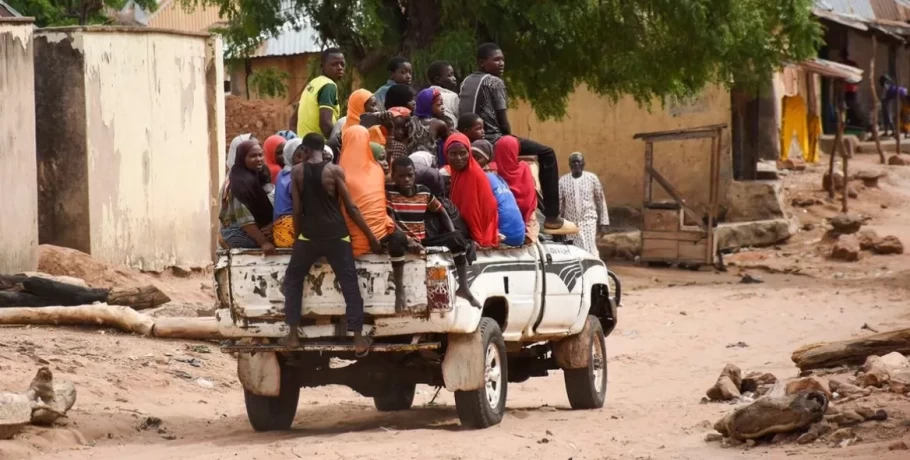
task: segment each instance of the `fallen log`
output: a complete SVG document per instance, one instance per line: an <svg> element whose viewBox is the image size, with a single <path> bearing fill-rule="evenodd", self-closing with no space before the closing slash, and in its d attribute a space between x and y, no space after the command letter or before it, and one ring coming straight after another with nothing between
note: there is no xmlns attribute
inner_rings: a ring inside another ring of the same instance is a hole
<svg viewBox="0 0 910 460"><path fill-rule="evenodd" d="M74 325L101 325L115 327L126 332L134 332L144 335L150 335L154 326L154 319L124 306L114 306L103 304L72 306L22 307L0 308L0 324L30 324L53 325L65 324Z"/></svg>
<svg viewBox="0 0 910 460"><path fill-rule="evenodd" d="M108 295L106 300L107 304L129 306L136 310L140 310L149 309L170 302L171 299L163 292L153 285L141 287L122 289L112 289Z"/></svg>
<svg viewBox="0 0 910 460"><path fill-rule="evenodd" d="M809 344L802 347L793 352L791 359L801 370L818 369L853 364L857 365L863 364L868 356L875 355L881 356L896 351L903 354L910 354L910 328L875 334L861 338L835 342Z"/></svg>
<svg viewBox="0 0 910 460"><path fill-rule="evenodd" d="M69 282L61 278L52 278L44 275L30 276L17 275L11 276L0 275L0 307L80 306L102 301L112 305L131 306L136 310L148 309L169 302L170 298L155 286L151 285L141 287L108 289L94 288Z"/></svg>
<svg viewBox="0 0 910 460"><path fill-rule="evenodd" d="M219 340L223 338L218 330L216 318L212 317L191 318L181 317L160 317L155 319L153 331L154 336L160 338L192 339L201 340Z"/></svg>
<svg viewBox="0 0 910 460"><path fill-rule="evenodd" d="M812 391L789 396L777 397L768 396L760 398L747 406L741 407L727 414L714 425L715 429L726 437L731 437L741 441L760 438L769 435L779 433L786 433L805 428L822 419L827 409L828 401L823 393Z"/></svg>
<svg viewBox="0 0 910 460"><path fill-rule="evenodd" d="M0 308L0 325L23 325L27 324L50 325L98 325L114 327L123 331L161 338L196 340L219 340L223 338L218 331L217 322L214 317L167 317L155 318L135 311L128 307L103 304L76 306L26 307Z"/></svg>

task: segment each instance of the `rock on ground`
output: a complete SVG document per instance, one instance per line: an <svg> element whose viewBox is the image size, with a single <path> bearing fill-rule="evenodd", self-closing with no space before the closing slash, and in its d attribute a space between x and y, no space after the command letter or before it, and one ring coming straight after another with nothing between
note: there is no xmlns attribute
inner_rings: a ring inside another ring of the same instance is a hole
<svg viewBox="0 0 910 460"><path fill-rule="evenodd" d="M732 181L729 186L726 193L727 213L725 217L727 222L742 222L775 219L785 217L783 201L780 192L781 186L779 182L771 181Z"/></svg>
<svg viewBox="0 0 910 460"><path fill-rule="evenodd" d="M872 170L861 170L854 175L855 178L862 181L864 186L869 187L878 187L878 183L880 178L886 176L888 173Z"/></svg>
<svg viewBox="0 0 910 460"><path fill-rule="evenodd" d="M727 364L722 371L715 385L706 392L708 398L715 401L727 401L736 399L741 397L740 386L742 382L741 371L738 367L732 364Z"/></svg>
<svg viewBox="0 0 910 460"><path fill-rule="evenodd" d="M791 395L804 392L817 391L821 392L830 400L832 396L830 389L828 380L824 377L810 376L809 377L801 378L795 380L788 383L786 387L786 394Z"/></svg>
<svg viewBox="0 0 910 460"><path fill-rule="evenodd" d="M860 255L861 249L859 241L854 235L840 235L832 248L830 256L831 258L845 261L857 261Z"/></svg>
<svg viewBox="0 0 910 460"><path fill-rule="evenodd" d="M723 250L747 247L758 247L769 246L786 240L798 232L798 222L794 219L776 219L759 221L734 223L725 223L718 226L715 233L718 248Z"/></svg>
<svg viewBox="0 0 910 460"><path fill-rule="evenodd" d="M867 419L853 410L845 410L840 413L832 415L826 417L826 420L839 426L846 427L857 425L865 421Z"/></svg>
<svg viewBox="0 0 910 460"><path fill-rule="evenodd" d="M857 234L857 238L859 242L861 250L872 250L875 245L879 240L879 236L874 230L868 229L861 229Z"/></svg>
<svg viewBox="0 0 910 460"><path fill-rule="evenodd" d="M891 165L903 166L910 165L910 158L902 155L893 155L888 160L888 164Z"/></svg>
<svg viewBox="0 0 910 460"><path fill-rule="evenodd" d="M631 231L629 232L623 232L606 234L597 241L597 246L602 260L619 258L629 260L634 260L636 256L640 255L642 250L641 231Z"/></svg>
<svg viewBox="0 0 910 460"><path fill-rule="evenodd" d="M843 398L858 395L863 396L867 396L872 393L870 389L862 388L846 382L840 382L836 380L831 380L829 383L831 390L838 393Z"/></svg>
<svg viewBox="0 0 910 460"><path fill-rule="evenodd" d="M888 367L889 372L893 373L902 369L906 369L910 368L910 360L899 352L891 352L881 357L882 362Z"/></svg>
<svg viewBox="0 0 910 460"><path fill-rule="evenodd" d="M742 382L740 388L742 392L752 392L759 396L767 394L778 380L772 373L751 372L742 379Z"/></svg>
<svg viewBox="0 0 910 460"><path fill-rule="evenodd" d="M777 433L786 433L806 428L822 419L828 406L828 399L820 392L808 392L794 395L779 397L768 396L761 398L746 406L738 408L727 414L715 424L714 428L722 434L740 440L755 439Z"/></svg>
<svg viewBox="0 0 910 460"><path fill-rule="evenodd" d="M830 219L829 223L832 225L834 234L850 234L858 232L864 223L863 219L858 216L849 214L840 214Z"/></svg>
<svg viewBox="0 0 910 460"><path fill-rule="evenodd" d="M875 253L884 255L895 254L902 254L904 251L904 247L901 241L897 237L889 235L882 238L874 244L872 249Z"/></svg>
<svg viewBox="0 0 910 460"><path fill-rule="evenodd" d="M834 185L836 190L840 190L843 189L845 181L842 173L835 171L834 174ZM829 190L831 183L831 177L828 172L823 173L822 186L822 190Z"/></svg>
<svg viewBox="0 0 910 460"><path fill-rule="evenodd" d="M888 446L889 451L904 450L910 450L910 447L906 442L902 441L898 441L893 443Z"/></svg>
<svg viewBox="0 0 910 460"><path fill-rule="evenodd" d="M862 387L881 387L882 385L890 380L890 373L887 364L883 361L881 357L873 355L868 357L862 368L862 373L858 379Z"/></svg>

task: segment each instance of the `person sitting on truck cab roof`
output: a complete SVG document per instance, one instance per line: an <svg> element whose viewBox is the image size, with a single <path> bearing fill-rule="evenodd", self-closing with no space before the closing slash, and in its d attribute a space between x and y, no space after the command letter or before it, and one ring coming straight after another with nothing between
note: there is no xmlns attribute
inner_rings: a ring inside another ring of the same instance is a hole
<svg viewBox="0 0 910 460"><path fill-rule="evenodd" d="M403 310L406 305L403 278L403 272L408 244L406 235L397 229L394 222L387 211L387 201L385 191L385 173L374 157L370 144L368 130L362 126L356 125L347 129L342 136L342 153L339 165L345 170L347 188L354 203L359 209L372 233L387 249L391 259L394 281L396 285L396 311ZM368 241L366 234L351 218L353 216L346 215L346 222L351 235L354 257L359 256L370 251L377 252Z"/></svg>
<svg viewBox="0 0 910 460"><path fill-rule="evenodd" d="M317 133L309 133L303 139L304 158L292 170L293 219L298 236L294 243L292 255L286 271L282 290L285 296L285 318L290 330L284 344L292 348L299 346L298 329L301 319L304 283L313 264L323 256L328 261L340 286L346 305L347 330L354 335L355 353L362 355L368 352L371 342L369 338L362 335L364 307L355 266L350 234L339 205L343 204L345 212L375 251L380 250L380 245L352 198L347 188L345 172L324 156L324 138Z"/></svg>
<svg viewBox="0 0 910 460"><path fill-rule="evenodd" d="M268 180L268 176L263 174L263 152L258 140L251 139L240 142L237 146L226 185L221 189L219 219L222 225L220 232L223 241L231 248L261 248L265 254L275 254L275 247L270 239L273 214L273 207L263 186Z"/></svg>
<svg viewBox="0 0 910 460"><path fill-rule="evenodd" d="M447 247L452 253L456 267L459 285L456 295L466 299L473 307L482 308L470 291L467 280L467 260L465 255L472 242L457 231L447 212L438 199L424 186L416 183L416 171L413 161L408 157L399 157L392 166L392 183L387 186L386 191L390 214L395 218L396 223L407 235L411 246L438 246ZM445 232L428 238L426 231L426 219L428 210L440 218Z"/></svg>
<svg viewBox="0 0 910 460"><path fill-rule="evenodd" d="M472 156L470 152L470 142L464 134L456 133L447 138L444 149L447 162L451 168L451 187L450 196L453 202L457 207L471 232L472 240L481 246L487 248L499 246L499 217L497 209L497 201L494 195L489 182L481 167Z"/></svg>

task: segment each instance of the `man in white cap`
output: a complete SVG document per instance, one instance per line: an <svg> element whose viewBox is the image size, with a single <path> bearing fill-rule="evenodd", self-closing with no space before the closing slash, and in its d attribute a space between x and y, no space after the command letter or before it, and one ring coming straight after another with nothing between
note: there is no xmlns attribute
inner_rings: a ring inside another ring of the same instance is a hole
<svg viewBox="0 0 910 460"><path fill-rule="evenodd" d="M584 249L596 256L600 254L595 243L598 232L605 232L609 222L608 211L601 184L597 176L592 173L584 171L585 163L583 155L579 152L570 154L569 163L571 173L560 177L559 184L560 215L565 219L576 223L579 228L579 234L567 236L575 245Z"/></svg>

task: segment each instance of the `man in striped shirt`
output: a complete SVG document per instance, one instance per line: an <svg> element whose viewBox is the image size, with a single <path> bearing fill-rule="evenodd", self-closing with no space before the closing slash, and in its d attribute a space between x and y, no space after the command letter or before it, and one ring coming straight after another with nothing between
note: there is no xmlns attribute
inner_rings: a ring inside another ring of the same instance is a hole
<svg viewBox="0 0 910 460"><path fill-rule="evenodd" d="M392 166L392 184L387 185L386 191L389 214L392 216L400 230L407 234L410 251L420 250L427 246L439 246L448 248L453 256L456 267L459 285L456 295L465 299L474 307L482 308L469 289L466 270L467 260L465 255L469 246L474 244L461 233L456 231L450 217L440 202L426 186L416 184L416 170L412 160L408 156L396 158ZM436 213L442 223L445 233L437 235L427 236L425 223L427 212Z"/></svg>

